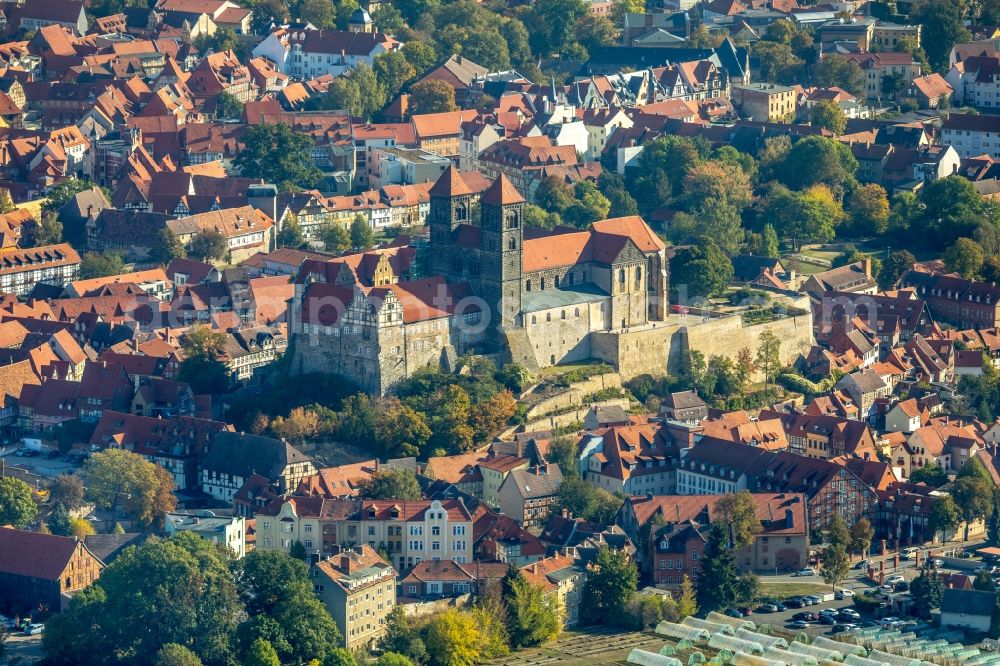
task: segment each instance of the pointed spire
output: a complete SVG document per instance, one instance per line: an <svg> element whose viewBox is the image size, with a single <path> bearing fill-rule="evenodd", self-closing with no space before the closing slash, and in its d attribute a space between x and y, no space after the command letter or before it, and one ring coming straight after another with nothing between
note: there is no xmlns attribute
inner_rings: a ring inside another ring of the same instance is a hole
<svg viewBox="0 0 1000 666"><path fill-rule="evenodd" d="M456 167L452 165L442 174L429 191L430 196L437 196L448 197L468 195L472 194L472 191L463 179Z"/></svg>
<svg viewBox="0 0 1000 666"><path fill-rule="evenodd" d="M525 200L517 189L505 175L501 174L482 195L480 199L481 203L499 205L511 205L525 202Z"/></svg>

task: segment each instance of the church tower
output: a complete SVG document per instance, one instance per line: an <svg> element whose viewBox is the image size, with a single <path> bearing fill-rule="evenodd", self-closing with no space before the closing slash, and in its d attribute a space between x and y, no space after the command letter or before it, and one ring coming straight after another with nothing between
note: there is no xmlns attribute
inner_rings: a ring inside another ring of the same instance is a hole
<svg viewBox="0 0 1000 666"><path fill-rule="evenodd" d="M431 268L433 274L448 276L452 271L451 258L452 233L460 224L472 224L473 200L473 193L453 165L442 174L429 191L430 207L428 218L430 237Z"/></svg>
<svg viewBox="0 0 1000 666"><path fill-rule="evenodd" d="M481 295L490 306L493 322L506 329L520 326L522 274L523 211L525 200L507 177L501 174L481 196L480 203L482 235L481 246L482 266Z"/></svg>

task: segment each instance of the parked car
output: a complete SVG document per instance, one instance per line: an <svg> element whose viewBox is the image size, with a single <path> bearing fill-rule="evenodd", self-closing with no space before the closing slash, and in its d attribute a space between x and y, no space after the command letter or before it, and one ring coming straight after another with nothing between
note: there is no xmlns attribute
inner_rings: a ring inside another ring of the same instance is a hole
<svg viewBox="0 0 1000 666"><path fill-rule="evenodd" d="M916 555L921 549L917 547L904 548L900 555L901 559L907 560L915 558Z"/></svg>
<svg viewBox="0 0 1000 666"><path fill-rule="evenodd" d="M858 570L862 570L868 567L871 563L871 559L864 559L856 563L853 568Z"/></svg>
<svg viewBox="0 0 1000 666"><path fill-rule="evenodd" d="M836 616L825 614L819 616L818 623L824 625L830 626L835 625L837 622Z"/></svg>
<svg viewBox="0 0 1000 666"><path fill-rule="evenodd" d="M785 604L779 601L771 601L770 603L776 607L778 612L783 612L789 609Z"/></svg>
<svg viewBox="0 0 1000 666"><path fill-rule="evenodd" d="M849 623L860 620L860 616L857 612L850 609L844 609L836 615L841 622L845 622Z"/></svg>
<svg viewBox="0 0 1000 666"><path fill-rule="evenodd" d="M839 624L835 626L831 629L831 634L837 634L845 632L852 631L859 629L857 625L853 623L846 623L844 624Z"/></svg>
<svg viewBox="0 0 1000 666"><path fill-rule="evenodd" d="M816 605L820 604L823 600L819 597L814 595L808 595L803 597L803 600L807 602L810 605Z"/></svg>
<svg viewBox="0 0 1000 666"><path fill-rule="evenodd" d="M905 578L901 575L895 574L886 578L885 582L888 584L893 585L899 582L904 582Z"/></svg>
<svg viewBox="0 0 1000 666"><path fill-rule="evenodd" d="M852 590L846 589L840 589L835 592L835 599L842 600L848 598L852 598L856 595Z"/></svg>
<svg viewBox="0 0 1000 666"><path fill-rule="evenodd" d="M909 590L909 584L905 581L900 581L902 582L895 583L893 587L895 592L901 592Z"/></svg>
<svg viewBox="0 0 1000 666"><path fill-rule="evenodd" d="M944 566L944 564L943 560L936 558L931 560L931 562L932 566L936 568L940 568Z"/></svg>
<svg viewBox="0 0 1000 666"><path fill-rule="evenodd" d="M805 629L811 626L810 622L799 620L789 622L787 626L793 629Z"/></svg>
<svg viewBox="0 0 1000 666"><path fill-rule="evenodd" d="M778 611L777 607L773 604L763 604L756 609L756 612L761 613L772 613Z"/></svg>
<svg viewBox="0 0 1000 666"><path fill-rule="evenodd" d="M809 612L800 612L792 615L792 620L800 620L804 621L809 622L817 621L819 619L817 614Z"/></svg>
<svg viewBox="0 0 1000 666"><path fill-rule="evenodd" d="M746 616L752 615L753 612L751 608L747 607L742 607L738 609L737 609L741 614L741 615L745 617Z"/></svg>
<svg viewBox="0 0 1000 666"><path fill-rule="evenodd" d="M880 626L884 629L892 630L898 627L900 623L900 619L896 617L885 617L880 622Z"/></svg>
<svg viewBox="0 0 1000 666"><path fill-rule="evenodd" d="M816 570L811 567L806 567L794 572L793 576L799 577L806 576L816 576Z"/></svg>
<svg viewBox="0 0 1000 666"><path fill-rule="evenodd" d="M788 608L796 609L803 608L806 604L803 599L798 597L794 597L785 600L784 604Z"/></svg>
<svg viewBox="0 0 1000 666"><path fill-rule="evenodd" d="M835 609L829 608L825 608L827 609L822 609L818 611L819 616L828 615L836 615L838 611Z"/></svg>
<svg viewBox="0 0 1000 666"><path fill-rule="evenodd" d="M742 613L736 609L729 608L731 609L725 609L724 614L730 617L739 618L743 617Z"/></svg>
<svg viewBox="0 0 1000 666"><path fill-rule="evenodd" d="M39 623L30 624L25 628L24 633L28 635L35 635L43 633L46 625Z"/></svg>
<svg viewBox="0 0 1000 666"><path fill-rule="evenodd" d="M883 594L889 595L894 593L895 589L893 585L885 584L878 587L878 591Z"/></svg>
<svg viewBox="0 0 1000 666"><path fill-rule="evenodd" d="M877 621L869 620L864 620L859 623L859 627L866 628L878 627L881 625Z"/></svg>

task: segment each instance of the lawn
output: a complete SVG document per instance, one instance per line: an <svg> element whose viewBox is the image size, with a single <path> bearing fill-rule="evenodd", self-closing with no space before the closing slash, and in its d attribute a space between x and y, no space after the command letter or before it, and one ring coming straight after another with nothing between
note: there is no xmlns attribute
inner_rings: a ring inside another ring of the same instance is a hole
<svg viewBox="0 0 1000 666"><path fill-rule="evenodd" d="M776 597L780 599L795 596L825 594L832 591L830 586L822 583L794 583L761 583L761 596L767 598L772 598Z"/></svg>

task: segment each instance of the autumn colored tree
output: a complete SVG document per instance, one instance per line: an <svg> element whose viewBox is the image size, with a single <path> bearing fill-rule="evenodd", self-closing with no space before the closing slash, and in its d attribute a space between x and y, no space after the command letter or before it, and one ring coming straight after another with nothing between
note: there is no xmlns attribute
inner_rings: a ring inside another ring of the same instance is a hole
<svg viewBox="0 0 1000 666"><path fill-rule="evenodd" d="M447 112L457 110L454 88L444 81L436 80L419 81L410 88L409 109L411 115L416 115Z"/></svg>

